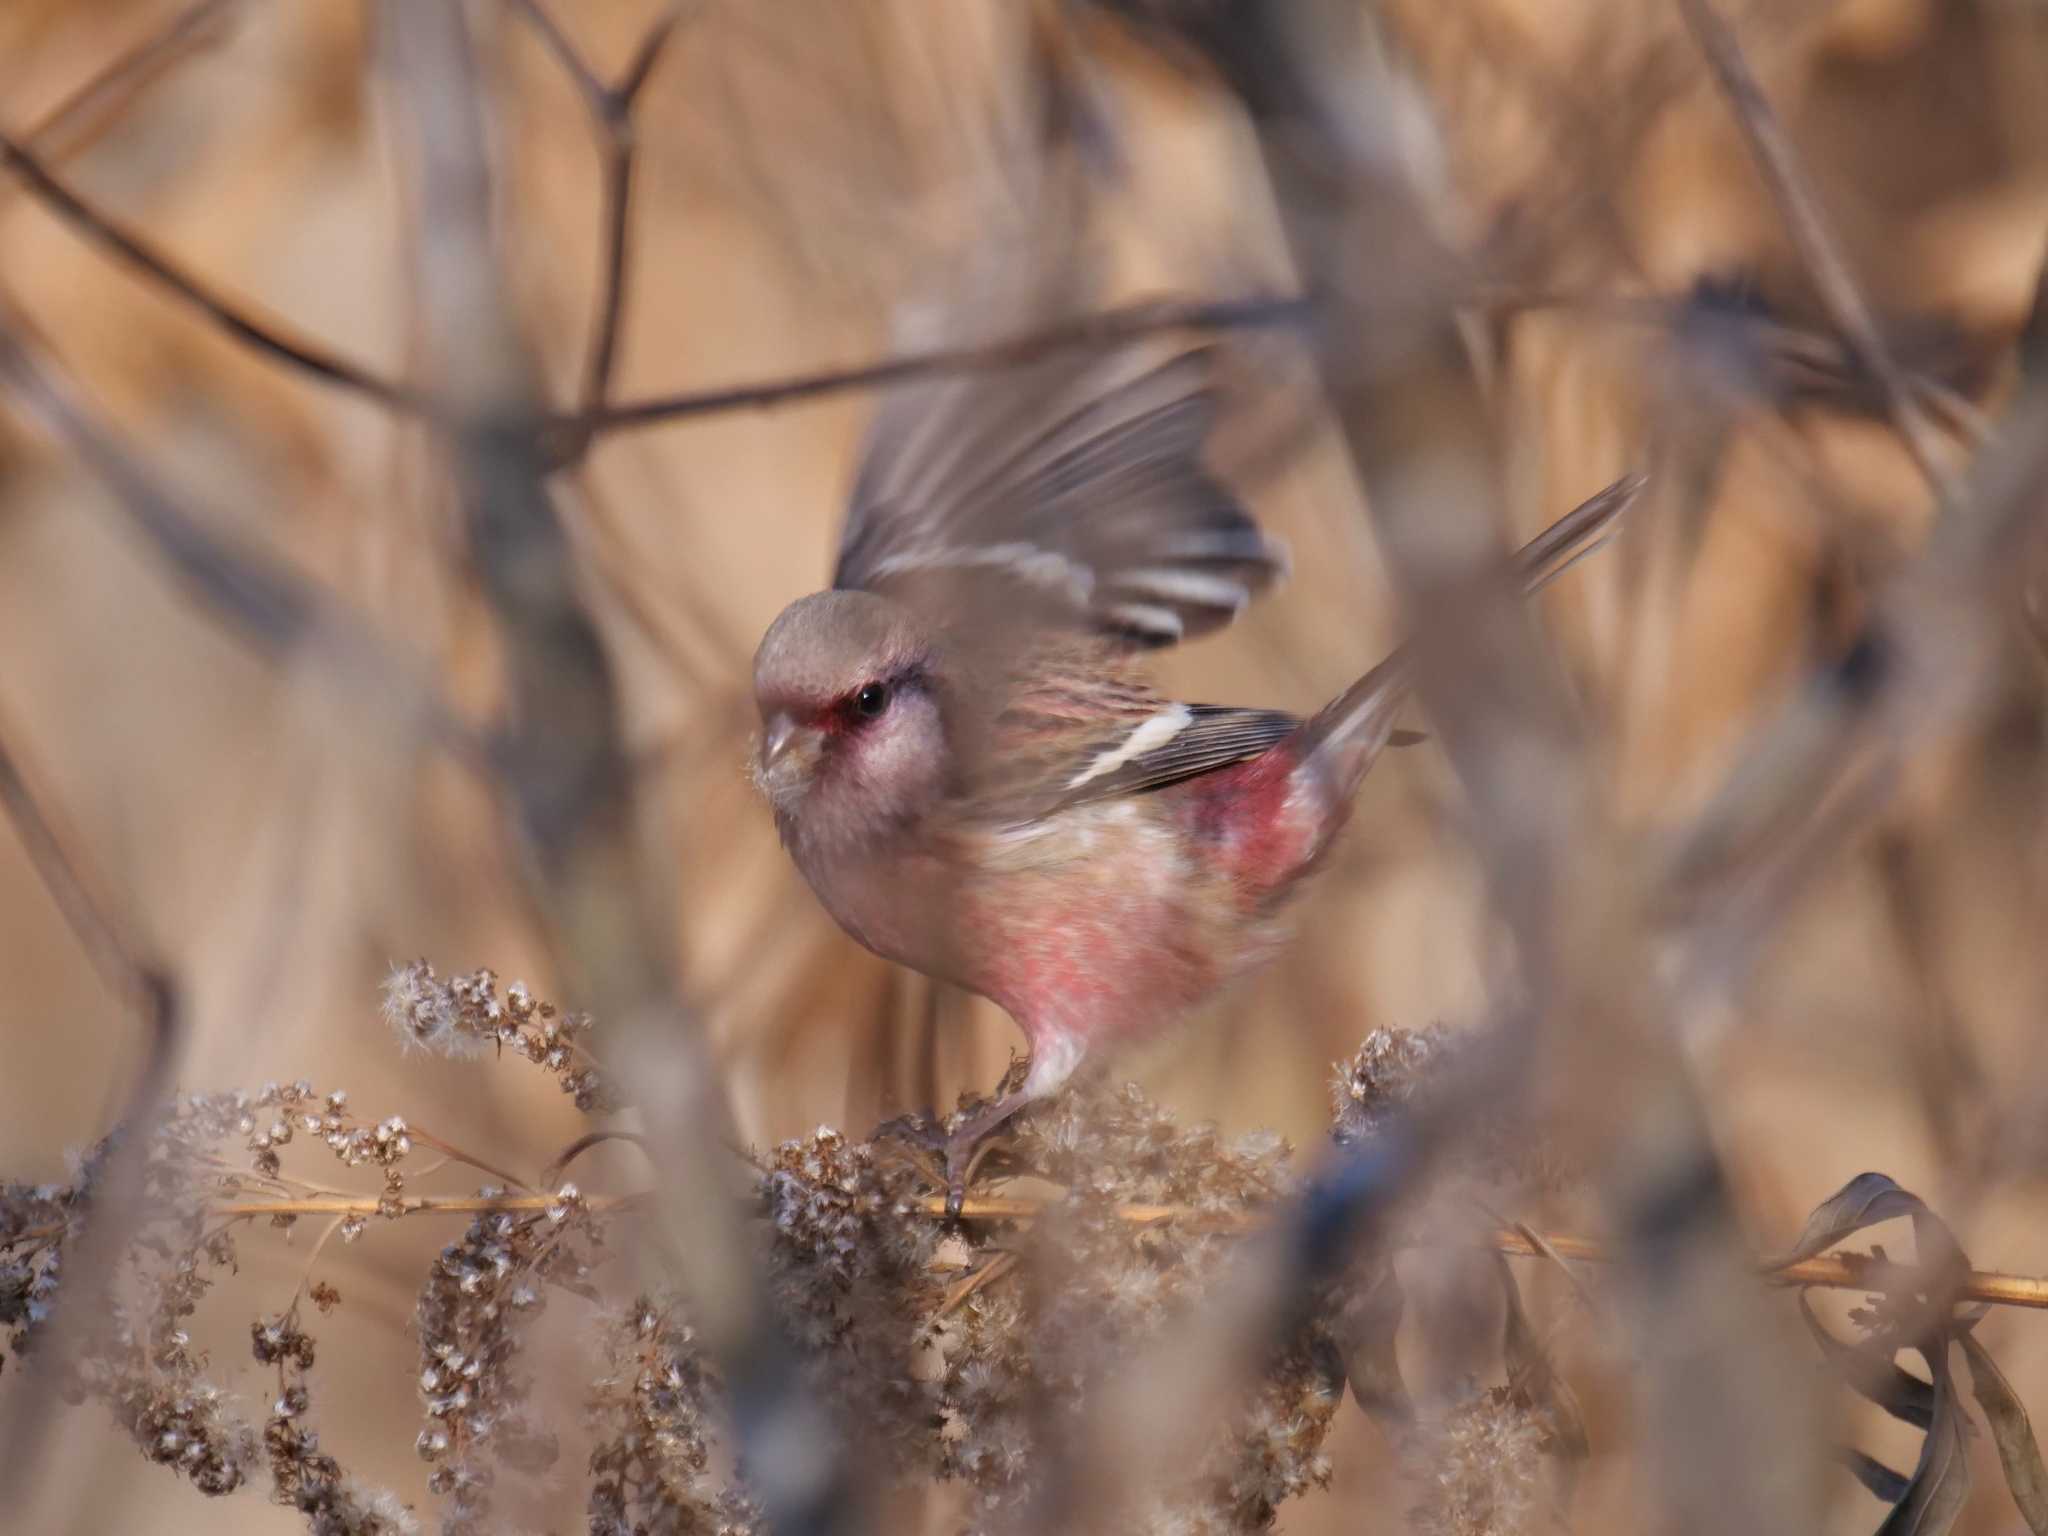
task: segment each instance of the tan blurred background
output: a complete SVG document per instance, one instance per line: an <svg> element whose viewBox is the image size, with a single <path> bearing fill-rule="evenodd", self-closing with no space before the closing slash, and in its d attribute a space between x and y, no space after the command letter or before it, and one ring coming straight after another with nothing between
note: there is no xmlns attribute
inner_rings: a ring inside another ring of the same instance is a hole
<svg viewBox="0 0 2048 1536"><path fill-rule="evenodd" d="M421 759L314 677L277 674L182 599L63 450L0 400L0 720L86 853L187 989L192 1037L176 1078L189 1089L304 1077L530 1169L578 1133L577 1115L538 1073L401 1055L376 1009L382 975L413 956L551 987L492 810L447 763ZM1018 1040L1001 1016L890 970L837 933L792 873L744 777L751 647L782 603L822 582L870 397L851 396L613 436L562 487L590 598L621 665L656 838L674 867L687 988L718 1044L744 1131L768 1141L829 1121L854 1128L992 1079ZM1031 118L1017 0L710 1L692 10L648 90L620 398L771 377L882 355L896 304L942 285L979 241L1013 231ZM2042 753L2039 679L2016 642L2009 697L1980 736L1933 744L1885 827L1824 878L1720 1032L1692 1042L1761 1248L1854 1172L1879 1167L1951 1211L1980 1265L2048 1273L2041 1209ZM1578 302L1501 322L1485 338L1523 533L1635 466L1662 472L1623 543L1542 600L1645 836L1700 795L1743 725L1831 635L1868 574L1918 538L1925 495L1884 427L1825 407L1782 416L1696 372L1665 331ZM1390 8L1439 124L1449 218L1509 292L1683 296L1700 277L1746 275L1791 315L1817 312L1781 226L1670 8L1625 0L1418 0ZM159 468L225 535L283 552L486 706L493 693L490 631L421 434L239 349L0 183L0 284ZM365 8L354 0L244 0L214 42L44 144L78 187L218 283L387 375L415 362L398 133ZM1945 318L1981 356L1985 405L2029 303L2048 228L2048 21L2015 0L1803 0L1748 8L1737 20L1874 301L1890 315ZM1329 1066L1374 1026L1468 1019L1480 1002L1488 940L1449 769L1429 745L1380 768L1284 962L1128 1069L1186 1117L1281 1129L1314 1153ZM1127 176L1106 217L1121 288L1231 295L1288 282L1250 141L1207 91L1090 24L1087 74ZM1397 625L1341 456L1317 429L1258 459L1250 491L1295 555L1292 584L1227 634L1169 658L1168 679L1196 696L1310 708L1379 656ZM48 1179L106 1127L133 1075L137 1047L12 838L0 829L0 1176ZM598 163L582 104L527 28L488 26L511 259L533 346L562 397L575 389L597 273ZM354 1467L414 1496L411 1283L441 1234L414 1222L322 1259L347 1302L325 1329L323 1438ZM0 10L0 120L20 135L175 9L143 0L13 0ZM251 1494L211 1504L132 1455L89 1410L70 1415L46 1478L83 1503L81 1530L290 1531L300 1522ZM1336 1489L1281 1513L1283 1530L1398 1529L1403 1502L1355 1412L1332 1443ZM602 73L619 69L659 6L561 0L558 17ZM2022 1394L2048 1409L2048 1320L2018 1313L1984 1325ZM251 1240L248 1294L295 1283L298 1255ZM246 1307L222 1305L221 1376L246 1379ZM1968 1521L1977 1529L2014 1524L1988 1458ZM1833 1528L1873 1529L1880 1509L1843 1477ZM1624 1506L1624 1472L1597 1461L1586 1520ZM1911 1442L1858 1418L1863 1445L1909 1459ZM624 1156L590 1174L625 1186L638 1172ZM573 1528L574 1501L534 1525ZM565 1315L549 1347L578 1347Z"/></svg>

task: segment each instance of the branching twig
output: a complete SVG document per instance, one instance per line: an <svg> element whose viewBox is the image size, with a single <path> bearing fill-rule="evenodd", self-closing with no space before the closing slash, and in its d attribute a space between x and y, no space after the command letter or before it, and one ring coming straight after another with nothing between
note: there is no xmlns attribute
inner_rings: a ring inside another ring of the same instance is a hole
<svg viewBox="0 0 2048 1536"><path fill-rule="evenodd" d="M587 416L603 407L613 377L631 277L631 212L639 143L633 113L639 94L651 77L682 16L682 5L673 3L644 35L620 80L609 85L595 72L539 0L511 0L577 86L601 141L604 211L602 278L581 396L582 412Z"/></svg>
<svg viewBox="0 0 2048 1536"><path fill-rule="evenodd" d="M1291 326L1305 318L1307 305L1290 297L1196 301L1147 301L1126 305L990 343L898 356L847 368L821 370L763 382L600 405L562 414L538 413L532 426L548 439L553 467L573 461L595 435L721 413L761 409L941 374L995 371L1024 366L1062 353L1110 348L1153 334ZM0 164L17 176L28 190L83 235L259 353L325 383L362 395L391 409L448 427L461 419L454 402L352 363L229 297L81 198L21 141L0 132ZM606 318L600 320L589 371L590 383L608 381L614 365L626 267L623 205L607 218L616 235L617 278L607 283Z"/></svg>

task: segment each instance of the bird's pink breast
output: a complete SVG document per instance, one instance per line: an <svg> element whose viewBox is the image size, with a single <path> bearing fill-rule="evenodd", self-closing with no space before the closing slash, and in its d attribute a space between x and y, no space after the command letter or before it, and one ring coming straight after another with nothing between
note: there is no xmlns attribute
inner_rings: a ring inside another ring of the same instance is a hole
<svg viewBox="0 0 2048 1536"><path fill-rule="evenodd" d="M1039 1051L1047 1041L1086 1042L1151 1034L1197 1007L1229 979L1269 956L1281 940L1274 909L1327 842L1329 817L1303 785L1283 749L1152 794L1075 808L1021 839L994 871L965 891L958 915L966 952L989 957L985 972L973 982L1013 1015Z"/></svg>

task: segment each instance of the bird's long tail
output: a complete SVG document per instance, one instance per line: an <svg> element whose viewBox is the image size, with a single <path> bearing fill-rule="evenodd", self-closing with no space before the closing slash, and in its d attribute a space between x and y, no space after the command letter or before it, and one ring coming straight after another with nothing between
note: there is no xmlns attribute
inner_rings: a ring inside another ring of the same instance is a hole
<svg viewBox="0 0 2048 1536"><path fill-rule="evenodd" d="M1393 721L1413 681L1413 656L1400 647L1304 724L1295 742L1302 761L1319 763L1334 794L1346 800L1393 734ZM1611 484L1540 532L1517 553L1516 564L1528 594L1542 589L1605 542L1646 481L1634 473Z"/></svg>

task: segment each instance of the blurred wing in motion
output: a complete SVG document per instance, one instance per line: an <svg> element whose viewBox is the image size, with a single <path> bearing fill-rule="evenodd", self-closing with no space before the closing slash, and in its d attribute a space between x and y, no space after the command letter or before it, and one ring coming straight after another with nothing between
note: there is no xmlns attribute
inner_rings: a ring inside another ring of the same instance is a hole
<svg viewBox="0 0 2048 1536"><path fill-rule="evenodd" d="M1283 569L1283 555L1201 460L1218 412L1211 352L1201 348L1160 357L1155 349L1125 348L1111 355L1057 359L1028 369L920 384L892 395L871 432L842 542L833 585L878 590L912 603L969 602L1056 628L1080 628L1124 646L1159 647L1222 627Z"/></svg>

